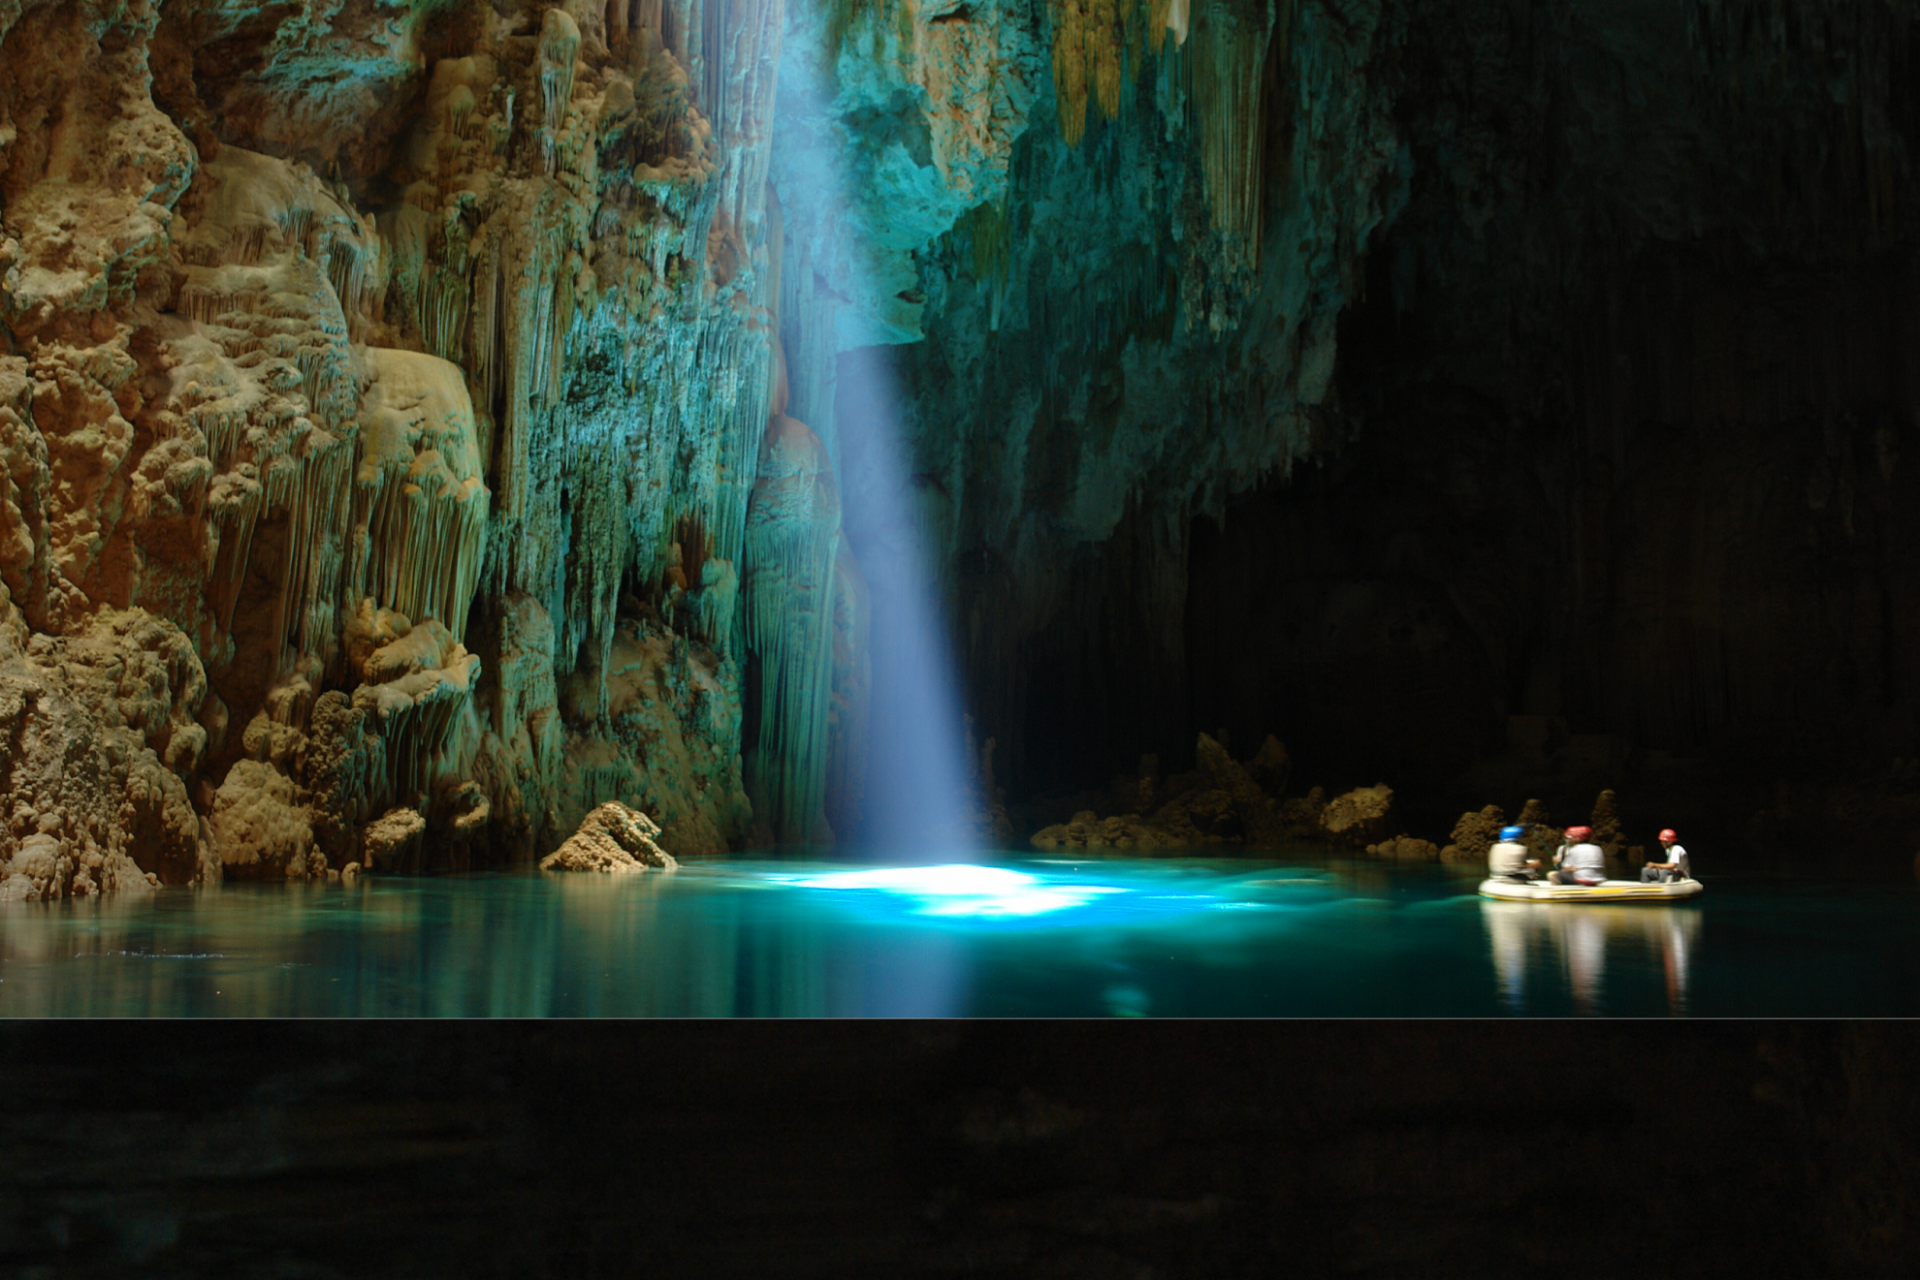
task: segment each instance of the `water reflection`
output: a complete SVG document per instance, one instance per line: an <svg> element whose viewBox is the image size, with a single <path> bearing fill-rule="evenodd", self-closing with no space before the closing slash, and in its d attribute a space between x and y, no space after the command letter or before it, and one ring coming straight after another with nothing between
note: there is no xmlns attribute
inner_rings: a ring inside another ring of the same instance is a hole
<svg viewBox="0 0 1920 1280"><path fill-rule="evenodd" d="M1481 911L1493 962L1499 999L1511 1013L1529 1013L1528 977L1547 971L1556 973L1580 1014L1604 1013L1604 981L1609 959L1637 964L1657 956L1663 972L1669 1013L1687 1013L1689 964L1701 924L1698 908L1684 906L1608 905L1561 905L1481 900Z"/></svg>
<svg viewBox="0 0 1920 1280"><path fill-rule="evenodd" d="M145 899L10 905L0 923L0 1015L13 1016L229 1015L234 1016L811 1016L854 1013L935 1016L956 1013L966 977L951 940L935 934L893 939L881 964L821 914L774 910L749 879L682 876L502 878L476 894L471 881L384 881L351 885L239 886L158 894Z"/></svg>
<svg viewBox="0 0 1920 1280"><path fill-rule="evenodd" d="M0 1016L1197 1016L1461 1016L1672 1011L1764 1011L1784 982L1812 982L1804 957L1788 972L1746 939L1820 924L1805 898L1743 933L1737 896L1717 899L1715 967L1694 963L1701 912L1694 907L1568 906L1480 901L1438 869L1224 863L1193 859L878 868L771 862L690 865L674 876L480 876L168 891L145 898L0 905ZM1920 962L1904 913L1867 970L1901 984ZM1909 1011L1920 977L1861 1008ZM1826 1009L1831 982L1790 1009ZM1834 950L1857 972L1858 946Z"/></svg>

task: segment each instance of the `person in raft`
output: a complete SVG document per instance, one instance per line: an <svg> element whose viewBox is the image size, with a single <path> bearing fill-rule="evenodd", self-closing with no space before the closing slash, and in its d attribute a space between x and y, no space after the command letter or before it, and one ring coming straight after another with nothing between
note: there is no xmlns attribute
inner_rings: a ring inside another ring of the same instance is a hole
<svg viewBox="0 0 1920 1280"><path fill-rule="evenodd" d="M1604 854L1600 847L1590 842L1591 828L1583 826L1566 828L1565 835L1566 842L1555 854L1554 861L1558 869L1548 877L1554 884L1595 886L1606 879Z"/></svg>
<svg viewBox="0 0 1920 1280"><path fill-rule="evenodd" d="M1641 876L1643 882L1665 883L1684 880L1690 877L1690 858L1685 849L1678 844L1677 833L1672 829L1664 829L1659 832L1658 838L1667 858L1665 862L1649 862L1644 865Z"/></svg>
<svg viewBox="0 0 1920 1280"><path fill-rule="evenodd" d="M1501 828L1499 841L1491 846L1489 856L1489 873L1491 877L1525 883L1538 878L1539 859L1527 858L1529 849L1522 841L1526 829L1516 824Z"/></svg>

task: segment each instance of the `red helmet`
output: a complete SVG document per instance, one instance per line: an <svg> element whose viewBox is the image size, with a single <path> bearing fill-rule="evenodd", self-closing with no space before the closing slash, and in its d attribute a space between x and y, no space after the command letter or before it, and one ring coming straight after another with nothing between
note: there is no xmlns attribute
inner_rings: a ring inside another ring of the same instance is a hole
<svg viewBox="0 0 1920 1280"><path fill-rule="evenodd" d="M1566 829L1565 834L1568 840L1579 842L1588 839L1592 834L1591 828L1584 826L1574 826Z"/></svg>
<svg viewBox="0 0 1920 1280"><path fill-rule="evenodd" d="M1658 837L1661 841L1677 842L1678 839L1677 834L1673 829L1668 828L1660 831Z"/></svg>

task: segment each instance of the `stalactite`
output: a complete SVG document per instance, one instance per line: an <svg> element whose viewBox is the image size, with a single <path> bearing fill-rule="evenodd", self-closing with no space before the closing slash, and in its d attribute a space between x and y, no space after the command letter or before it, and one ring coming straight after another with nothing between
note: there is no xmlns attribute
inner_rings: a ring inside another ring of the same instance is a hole
<svg viewBox="0 0 1920 1280"><path fill-rule="evenodd" d="M970 209L956 224L952 235L962 245L970 263L974 280L986 291L989 331L998 329L1000 316L1011 274L1012 260L1012 232L1009 200L985 202Z"/></svg>
<svg viewBox="0 0 1920 1280"><path fill-rule="evenodd" d="M333 625L338 596L340 559L327 550L338 545L345 522L351 466L351 450L337 437L318 431L307 434L301 459L281 458L268 471L285 482L278 492L268 491L267 510L285 510L289 522L282 560L276 580L282 585L275 602L274 634L279 642L278 667L290 670L298 654L312 652L326 662L337 634Z"/></svg>
<svg viewBox="0 0 1920 1280"><path fill-rule="evenodd" d="M630 0L629 64L636 68L645 68L654 53L663 48L662 31L664 8L662 0Z"/></svg>
<svg viewBox="0 0 1920 1280"><path fill-rule="evenodd" d="M1811 65L1822 84L1796 115L1802 126L1756 142L1778 161L1766 167L1775 229L1785 231L1787 217L1798 218L1811 205L1811 230L1882 236L1893 226L1901 131L1894 123L1901 99L1893 90L1913 76L1911 48L1918 23L1893 0L1825 0L1817 5L1781 0L1700 0L1686 8L1688 42L1711 74L1719 109L1745 124L1753 94L1780 95L1807 81L1802 69Z"/></svg>
<svg viewBox="0 0 1920 1280"><path fill-rule="evenodd" d="M1275 22L1274 0L1212 0L1203 11L1190 48L1183 55L1191 58L1195 113L1201 136L1202 168L1215 228L1247 245L1256 263L1262 213L1264 122L1261 106L1264 66ZM1291 21L1291 0L1281 0L1281 22Z"/></svg>
<svg viewBox="0 0 1920 1280"><path fill-rule="evenodd" d="M543 16L539 48L539 77L543 109L540 140L546 172L551 177L556 169L556 135L564 126L573 91L576 60L578 56L581 36L577 23L563 8L548 8Z"/></svg>
<svg viewBox="0 0 1920 1280"><path fill-rule="evenodd" d="M607 704L606 682L607 658L613 639L617 597L628 552L629 527L625 486L619 482L619 471L612 448L603 446L599 451L581 451L570 498L561 517L568 525L568 554L558 567L565 602L557 627L561 654L576 657L586 648L595 682L595 716L604 714Z"/></svg>
<svg viewBox="0 0 1920 1280"><path fill-rule="evenodd" d="M1216 229L1248 245L1249 257L1257 262L1260 225L1264 123L1261 98L1265 65L1271 43L1274 56L1287 58L1294 0L1201 0L1190 42L1188 0L1051 0L1053 74L1060 135L1069 147L1084 137L1089 97L1109 120L1121 114L1126 77L1141 68L1139 26L1147 27L1147 46L1182 84L1181 91L1162 103L1173 122L1182 124L1189 100L1199 138L1203 174ZM1177 51L1165 48L1164 36L1171 31Z"/></svg>
<svg viewBox="0 0 1920 1280"><path fill-rule="evenodd" d="M485 543L489 496L481 477L472 409L460 368L433 356L374 347L365 356L372 378L363 401L354 474L353 523L360 561L347 592L352 598L367 597L412 619L437 619L457 640L464 637L468 606L478 585Z"/></svg>
<svg viewBox="0 0 1920 1280"><path fill-rule="evenodd" d="M435 779L451 769L459 752L461 727L470 710L473 688L481 669L480 659L452 641L425 666L393 679L358 686L351 702L382 741L385 769L371 780L368 790L373 812L393 806L425 808Z"/></svg>
<svg viewBox="0 0 1920 1280"><path fill-rule="evenodd" d="M1093 90L1105 118L1112 119L1119 115L1123 66L1130 25L1121 11L1131 12L1138 7L1138 0L1084 0L1087 19L1087 53Z"/></svg>
<svg viewBox="0 0 1920 1280"><path fill-rule="evenodd" d="M722 176L724 187L720 207L727 221L751 243L759 236L771 151L763 141L771 136L777 74L784 24L772 15L779 0L733 0L729 4L708 3L714 38L707 46L711 82L702 105L712 122L713 138L726 158Z"/></svg>
<svg viewBox="0 0 1920 1280"><path fill-rule="evenodd" d="M1052 50L1054 83L1061 138L1069 146L1077 145L1084 133L1087 92L1087 47L1089 43L1089 18L1082 6L1088 0L1056 0L1054 11L1055 29Z"/></svg>
<svg viewBox="0 0 1920 1280"><path fill-rule="evenodd" d="M715 355L720 366L739 370L740 384L731 400L715 404L716 417L722 428L720 458L715 477L713 530L717 556L737 562L742 553L750 496L756 484L755 460L761 455L763 435L770 411L772 355L765 328L754 323L720 329L710 341L721 349Z"/></svg>
<svg viewBox="0 0 1920 1280"><path fill-rule="evenodd" d="M839 301L831 291L815 288L815 247L820 238L816 228L795 227L786 235L781 275L779 306L780 333L786 370L789 403L784 412L803 421L829 423L834 416L836 361L834 338Z"/></svg>
<svg viewBox="0 0 1920 1280"><path fill-rule="evenodd" d="M529 433L552 407L563 386L558 374L565 341L574 321L573 271L581 261L573 246L585 237L585 210L551 183L524 189L516 218L506 226L503 241L491 249L499 293L476 326L474 342L479 352L497 351L505 368L482 367L481 375L487 395L494 395L494 378L504 377L501 415L495 426L494 446L500 508L508 517L520 516L532 478L528 468Z"/></svg>
<svg viewBox="0 0 1920 1280"><path fill-rule="evenodd" d="M334 238L327 261L328 278L340 303L351 337L356 336L364 323L364 307L369 284L366 254L353 240Z"/></svg>

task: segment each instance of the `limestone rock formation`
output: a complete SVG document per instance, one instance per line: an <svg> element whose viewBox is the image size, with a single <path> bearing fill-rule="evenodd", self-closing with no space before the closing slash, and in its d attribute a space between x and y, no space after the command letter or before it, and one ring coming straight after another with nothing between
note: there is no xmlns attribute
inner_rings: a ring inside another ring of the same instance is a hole
<svg viewBox="0 0 1920 1280"><path fill-rule="evenodd" d="M10 898L53 898L115 890L144 891L162 878L179 883L218 881L220 870L186 786L200 765L209 737L199 718L208 691L200 662L180 629L141 610L104 610L78 635L32 634L21 648L22 626L14 605L0 598L0 725L0 794L7 803L7 820L0 828L0 894Z"/></svg>
<svg viewBox="0 0 1920 1280"><path fill-rule="evenodd" d="M1333 843L1359 847L1377 839L1384 829L1391 810L1393 792L1383 783L1371 787L1357 788L1329 800L1320 817L1320 826L1326 838Z"/></svg>
<svg viewBox="0 0 1920 1280"><path fill-rule="evenodd" d="M1405 834L1365 846L1365 852L1371 856L1402 862L1429 862L1442 860L1442 850L1431 842Z"/></svg>
<svg viewBox="0 0 1920 1280"><path fill-rule="evenodd" d="M646 815L617 802L607 802L589 813L576 833L538 864L543 871L635 872L656 868L676 871L679 861L656 845L653 838L661 834L661 828Z"/></svg>
<svg viewBox="0 0 1920 1280"><path fill-rule="evenodd" d="M37 893L118 884L121 849L170 884L234 874L308 874L352 860L396 858L379 815L400 808L419 817L419 865L494 865L537 857L610 796L656 804L685 846L713 852L746 839L750 820L739 760L745 638L735 620L748 495L770 407L780 234L764 209L783 3L661 6L295 1L268 22L226 0L0 5L0 569L20 672L11 740L32 745L9 792L31 834L59 841L54 873L29 875ZM94 697L92 672L151 665L151 644L112 620L137 614L176 629L174 707L156 720ZM55 740L102 745L99 783L25 781ZM126 791L128 840L94 832Z"/></svg>
<svg viewBox="0 0 1920 1280"><path fill-rule="evenodd" d="M365 866L374 869L404 869L417 854L421 840L426 830L425 819L414 809L392 809L364 829Z"/></svg>
<svg viewBox="0 0 1920 1280"><path fill-rule="evenodd" d="M1851 749L1849 710L1880 706L1860 752L1911 754L1911 629L1911 382L1894 350L1912 301L1911 0L1831 0L1817 23L1751 0L1540 7L1497 0L929 0L590 2L586 0L0 0L0 581L13 740L101 746L99 779L15 784L11 836L63 842L34 892L75 885L92 839L169 883L358 860L391 809L418 814L423 868L532 863L606 800L647 807L686 852L858 830L872 759L898 754L882 627L923 584L948 616L967 697L1011 790L1056 795L1192 742L1195 724L1276 725L1321 775L1404 777L1394 764L1336 758L1344 747L1468 759L1511 736L1502 786L1569 805L1642 759L1678 778L1702 743L1795 742ZM1353 802L1288 796L1285 751L1127 779L1133 839L1274 841L1335 827L1358 848L1387 834ZM169 709L159 720L113 710L96 687L159 653L125 617L166 620ZM1816 711L1769 711L1780 671L1815 667ZM148 836L116 842L93 831L123 795ZM1797 603L1761 606L1779 576Z"/></svg>
<svg viewBox="0 0 1920 1280"><path fill-rule="evenodd" d="M214 845L221 858L227 876L238 879L302 878L326 872L326 854L315 853L309 866L315 838L309 813L298 803L294 781L265 762L247 759L235 762L215 795L210 822Z"/></svg>
<svg viewBox="0 0 1920 1280"><path fill-rule="evenodd" d="M1565 842L1562 831L1552 826L1548 809L1538 798L1530 798L1523 805L1513 822L1526 830L1521 840L1528 846L1529 856L1540 860L1543 868L1550 866L1553 853Z"/></svg>
<svg viewBox="0 0 1920 1280"><path fill-rule="evenodd" d="M1610 863L1622 856L1626 848L1626 841L1619 821L1615 794L1612 789L1602 790L1595 800L1590 821L1593 834L1592 841L1600 846Z"/></svg>
<svg viewBox="0 0 1920 1280"><path fill-rule="evenodd" d="M1235 761L1220 742L1203 732L1196 742L1196 769L1162 780L1156 757L1142 758L1138 779L1115 779L1108 801L1121 811L1104 818L1092 810L1081 810L1068 822L1044 826L1029 839L1034 847L1048 851L1064 849L1175 850L1218 844L1268 847L1291 840L1321 841L1329 837L1321 822L1328 809L1317 787L1309 797L1285 798L1253 781L1256 775L1284 786L1286 753L1283 745L1270 735L1247 765Z"/></svg>
<svg viewBox="0 0 1920 1280"><path fill-rule="evenodd" d="M1499 831L1506 825L1503 811L1498 805L1489 805L1479 810L1463 813L1453 828L1447 844L1440 851L1441 860L1450 863L1486 865L1492 845L1499 840Z"/></svg>

